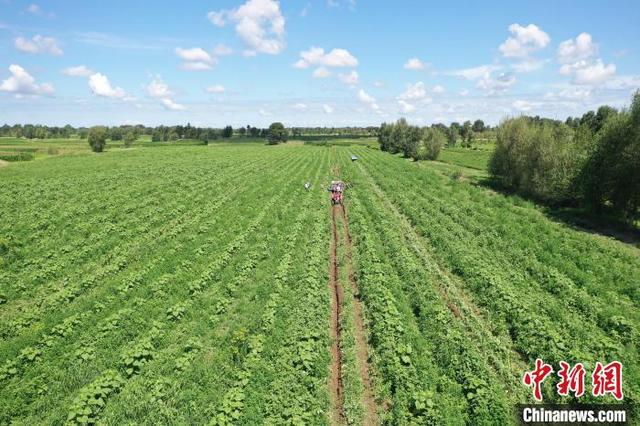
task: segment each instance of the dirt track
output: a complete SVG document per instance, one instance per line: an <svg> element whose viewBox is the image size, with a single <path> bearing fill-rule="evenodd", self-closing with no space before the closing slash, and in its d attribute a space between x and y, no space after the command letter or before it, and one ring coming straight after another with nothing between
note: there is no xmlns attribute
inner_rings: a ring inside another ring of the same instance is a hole
<svg viewBox="0 0 640 426"><path fill-rule="evenodd" d="M341 328L340 324L341 316L343 291L339 279L339 274L337 254L337 250L339 241L336 223L336 216L339 206L333 204L331 213L332 217L332 241L330 249L330 279L329 283L331 290L332 298L331 305L331 335L332 341L331 354L332 358L331 363L331 378L332 418L334 424L341 424L345 423L344 406L344 392L342 380L342 359L340 343L341 343Z"/></svg>

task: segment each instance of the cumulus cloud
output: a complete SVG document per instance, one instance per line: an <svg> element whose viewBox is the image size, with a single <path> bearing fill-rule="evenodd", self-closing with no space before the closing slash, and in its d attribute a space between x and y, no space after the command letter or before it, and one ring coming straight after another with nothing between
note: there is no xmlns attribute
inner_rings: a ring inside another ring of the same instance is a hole
<svg viewBox="0 0 640 426"><path fill-rule="evenodd" d="M399 106L401 111L404 113L410 113L415 111L415 106L403 100L399 100L398 103Z"/></svg>
<svg viewBox="0 0 640 426"><path fill-rule="evenodd" d="M18 65L13 64L8 67L11 75L0 84L0 91L11 93L17 96L28 95L44 95L48 96L53 95L55 91L53 86L48 83L37 84L34 79L25 69Z"/></svg>
<svg viewBox="0 0 640 426"><path fill-rule="evenodd" d="M324 104L323 106L323 110L325 114L330 114L334 112L334 108L331 106L327 104Z"/></svg>
<svg viewBox="0 0 640 426"><path fill-rule="evenodd" d="M611 79L616 74L616 66L613 64L606 64L599 58L595 58L598 52L598 46L594 43L590 34L586 33L581 33L574 39L565 40L558 46L557 53L557 58L561 66L558 73L565 75L572 76L572 83L578 85L601 85Z"/></svg>
<svg viewBox="0 0 640 426"><path fill-rule="evenodd" d="M445 92L445 88L444 87L440 85L437 85L432 88L432 92L435 94L441 94Z"/></svg>
<svg viewBox="0 0 640 426"><path fill-rule="evenodd" d="M326 78L330 76L332 74L331 73L327 68L323 67L319 67L312 73L312 77L317 78Z"/></svg>
<svg viewBox="0 0 640 426"><path fill-rule="evenodd" d="M294 68L305 69L311 66L338 67L355 67L358 65L358 61L348 50L339 48L332 49L330 52L326 53L323 48L315 47L311 47L309 50L300 52L300 59L294 64Z"/></svg>
<svg viewBox="0 0 640 426"><path fill-rule="evenodd" d="M363 90L364 89L360 89L357 94L358 99L362 102L368 105L372 110L377 111L379 110L379 107L377 103L375 98L374 98Z"/></svg>
<svg viewBox="0 0 640 426"><path fill-rule="evenodd" d="M375 98L374 98L368 94L362 89L360 89L358 93L358 99L362 102L370 104L375 103Z"/></svg>
<svg viewBox="0 0 640 426"><path fill-rule="evenodd" d="M187 108L183 105L179 104L168 98L160 99L162 104L166 109L178 111L182 111L186 109Z"/></svg>
<svg viewBox="0 0 640 426"><path fill-rule="evenodd" d="M80 66L69 67L62 70L62 74L73 77L88 77L93 74L95 73L95 72L84 65L80 65Z"/></svg>
<svg viewBox="0 0 640 426"><path fill-rule="evenodd" d="M308 107L306 104L302 103L297 103L293 105L292 104L292 108L295 110L300 111L305 111L309 108Z"/></svg>
<svg viewBox="0 0 640 426"><path fill-rule="evenodd" d="M543 31L537 26L533 24L522 26L518 24L510 24L509 29L512 35L503 43L499 46L499 50L505 58L525 58L535 51L546 47L550 41L549 35Z"/></svg>
<svg viewBox="0 0 640 426"><path fill-rule="evenodd" d="M424 99L427 95L427 90L425 84L421 81L414 84L408 84L405 91L398 96L398 99L411 100L415 100Z"/></svg>
<svg viewBox="0 0 640 426"><path fill-rule="evenodd" d="M353 70L349 73L345 74L340 74L338 75L338 79L342 82L351 86L356 86L359 82L359 76L357 72L358 71Z"/></svg>
<svg viewBox="0 0 640 426"><path fill-rule="evenodd" d="M615 75L616 70L616 66L612 64L605 65L600 58L596 62L580 68L576 69L573 80L572 80L574 84L585 85L598 85L605 82L610 78Z"/></svg>
<svg viewBox="0 0 640 426"><path fill-rule="evenodd" d="M170 89L168 85L162 80L161 76L157 75L152 76L152 80L146 88L147 94L152 98L160 100L161 103L166 109L179 111L187 109L184 105L177 103L173 100L174 94Z"/></svg>
<svg viewBox="0 0 640 426"><path fill-rule="evenodd" d="M47 53L53 55L59 56L63 54L63 50L60 48L56 39L51 37L46 37L39 35L35 35L31 40L23 37L17 37L14 41L15 48L22 52L33 54L43 54Z"/></svg>
<svg viewBox="0 0 640 426"><path fill-rule="evenodd" d="M228 10L212 11L207 14L208 18L215 26L224 27L228 21L235 23L235 30L237 35L245 44L250 52L256 52L270 54L279 54L285 47L285 20L281 12L279 2L274 0L249 0L236 9Z"/></svg>
<svg viewBox="0 0 640 426"><path fill-rule="evenodd" d="M176 55L184 61L181 67L183 70L192 71L200 71L209 70L218 60L208 52L199 47L185 48L178 47L175 50Z"/></svg>
<svg viewBox="0 0 640 426"><path fill-rule="evenodd" d="M211 86L210 86L206 88L206 91L209 93L217 94L221 94L225 93L225 87L219 84Z"/></svg>
<svg viewBox="0 0 640 426"><path fill-rule="evenodd" d="M106 76L100 73L94 73L89 78L89 86L94 94L98 96L117 99L123 99L127 98L127 94L122 88L118 87L113 87L110 82Z"/></svg>
<svg viewBox="0 0 640 426"><path fill-rule="evenodd" d="M598 49L596 44L592 42L592 35L583 32L574 39L565 40L559 44L557 51L557 55L559 63L568 64L573 63L587 59L597 54Z"/></svg>
<svg viewBox="0 0 640 426"><path fill-rule="evenodd" d="M410 70L423 70L428 67L428 64L424 63L424 62L417 58L411 58L404 64L404 68Z"/></svg>
<svg viewBox="0 0 640 426"><path fill-rule="evenodd" d="M259 111L258 111L261 116L269 116L270 114L270 112L269 112L264 109L259 109Z"/></svg>

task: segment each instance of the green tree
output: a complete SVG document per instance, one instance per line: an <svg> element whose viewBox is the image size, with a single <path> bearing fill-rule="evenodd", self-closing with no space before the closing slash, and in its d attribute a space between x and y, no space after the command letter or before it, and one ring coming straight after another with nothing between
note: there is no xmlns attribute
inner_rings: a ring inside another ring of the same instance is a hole
<svg viewBox="0 0 640 426"><path fill-rule="evenodd" d="M438 158L439 154L447 139L444 133L438 127L426 128L422 133L421 137L417 145L417 148L413 157L416 160L435 160Z"/></svg>
<svg viewBox="0 0 640 426"><path fill-rule="evenodd" d="M476 119L472 126L472 130L477 133L480 133L484 131L485 129L485 125L482 119Z"/></svg>
<svg viewBox="0 0 640 426"><path fill-rule="evenodd" d="M108 134L107 128L103 126L95 126L90 129L87 138L92 151L97 152L102 152L106 146L106 142Z"/></svg>
<svg viewBox="0 0 640 426"><path fill-rule="evenodd" d="M225 138L231 138L233 134L233 130L232 126L229 125L225 127L224 128L222 131L222 137Z"/></svg>
<svg viewBox="0 0 640 426"><path fill-rule="evenodd" d="M267 138L270 145L275 145L281 142L287 142L287 132L283 124L279 122L274 122L269 126L268 130L268 134Z"/></svg>
<svg viewBox="0 0 640 426"><path fill-rule="evenodd" d="M135 132L132 130L130 130L125 134L124 139L124 145L127 147L131 147L136 140L137 138Z"/></svg>
<svg viewBox="0 0 640 426"><path fill-rule="evenodd" d="M594 150L589 157L582 174L583 188L585 199L592 208L598 210L608 204L624 214L627 219L631 221L640 216L640 90L634 94L630 110L617 113L608 114L606 121L596 139Z"/></svg>
<svg viewBox="0 0 640 426"><path fill-rule="evenodd" d="M461 127L459 123L455 122L452 122L449 127L449 130L447 134L448 144L450 147L454 147L457 143L458 138L460 134Z"/></svg>

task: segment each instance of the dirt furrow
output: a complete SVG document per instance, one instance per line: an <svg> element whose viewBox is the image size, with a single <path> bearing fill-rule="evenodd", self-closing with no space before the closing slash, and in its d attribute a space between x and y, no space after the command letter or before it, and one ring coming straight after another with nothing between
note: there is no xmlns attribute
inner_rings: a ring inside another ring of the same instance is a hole
<svg viewBox="0 0 640 426"><path fill-rule="evenodd" d="M339 241L336 222L336 212L339 207L334 205L331 212L332 218L332 232L333 236L330 249L330 277L329 284L332 296L331 317L331 337L332 341L331 354L331 371L330 380L332 407L332 420L333 424L345 424L344 403L344 390L342 380L341 330L342 300L343 294L339 279L338 258L337 254Z"/></svg>
<svg viewBox="0 0 640 426"><path fill-rule="evenodd" d="M369 358L369 354L362 307L358 285L353 268L352 259L352 242L349 229L347 208L343 205L341 207L343 228L343 232L345 240L345 253L348 276L353 296L356 354L360 377L364 388L363 395L364 416L363 423L366 426L376 425L380 424L377 413L374 389L370 374Z"/></svg>

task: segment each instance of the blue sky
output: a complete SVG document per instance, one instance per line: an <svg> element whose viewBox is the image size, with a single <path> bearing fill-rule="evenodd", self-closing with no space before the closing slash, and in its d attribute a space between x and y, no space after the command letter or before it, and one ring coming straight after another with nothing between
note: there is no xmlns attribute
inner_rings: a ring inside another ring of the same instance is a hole
<svg viewBox="0 0 640 426"><path fill-rule="evenodd" d="M617 106L628 105L632 92L640 87L640 4L636 1L450 2L334 0L300 1L250 0L218 1L37 1L0 0L0 122L60 125L173 124L190 122L200 126L247 125L265 126L274 120L290 125L373 125L403 117L418 125L480 118L493 125L509 115L536 114L560 119L581 114L604 103Z"/></svg>

